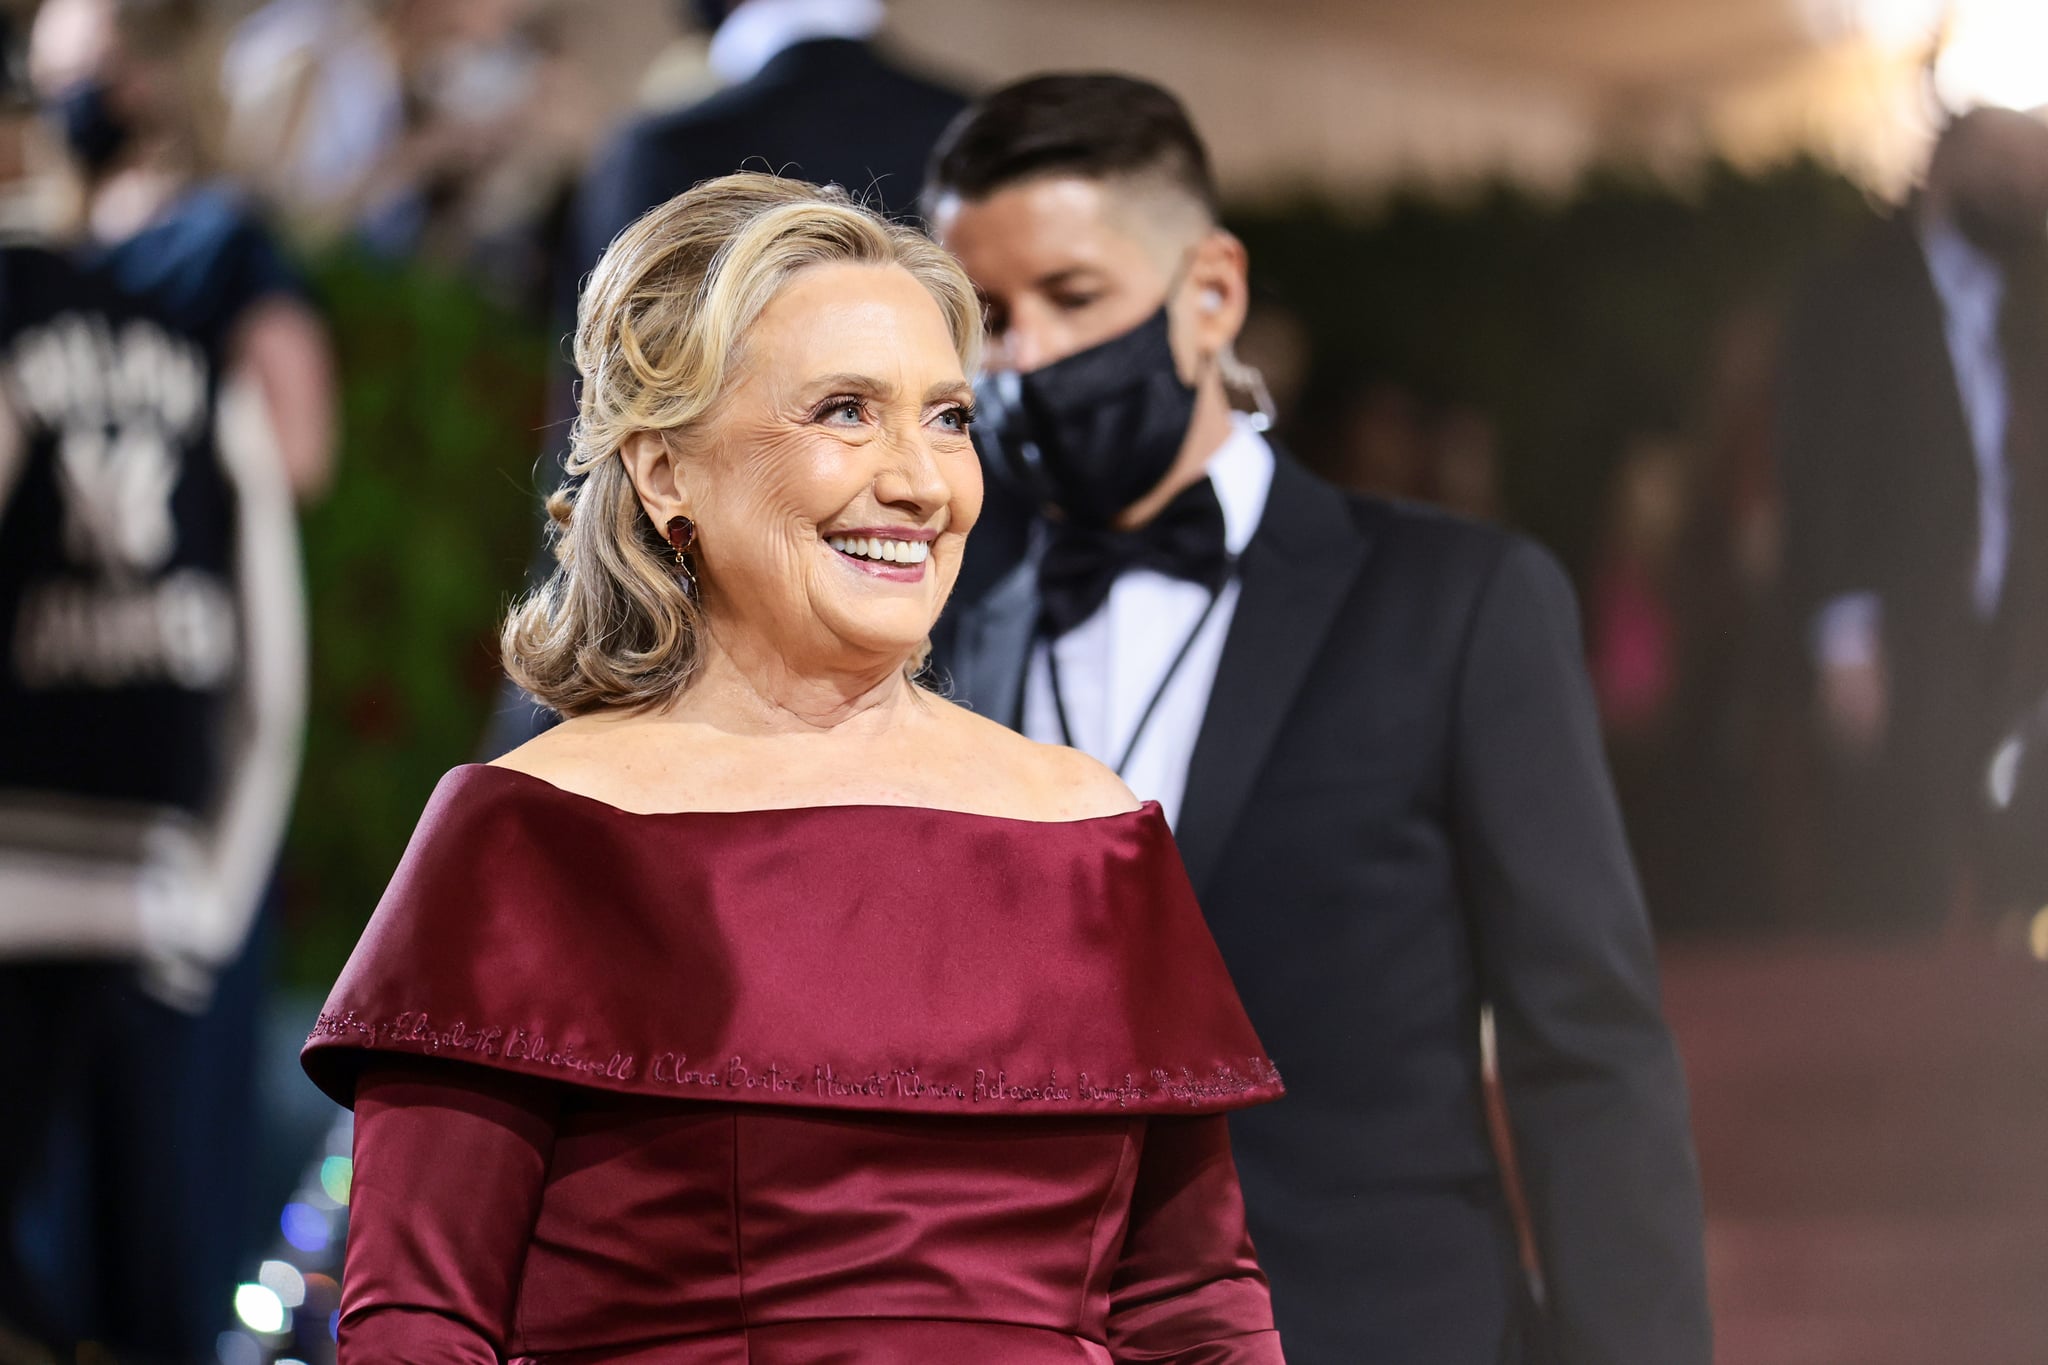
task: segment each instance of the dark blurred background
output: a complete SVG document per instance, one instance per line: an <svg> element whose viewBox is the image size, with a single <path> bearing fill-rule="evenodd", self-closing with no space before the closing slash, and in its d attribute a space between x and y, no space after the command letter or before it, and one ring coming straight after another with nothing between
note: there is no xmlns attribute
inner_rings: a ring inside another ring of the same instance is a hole
<svg viewBox="0 0 2048 1365"><path fill-rule="evenodd" d="M1282 442L1331 480L1517 526L1556 549L1575 576L1613 763L1664 951L1667 1006L1689 1065L1706 1186L1720 1358L1732 1365L1980 1365L2048 1359L2048 1206L2035 1155L2048 1146L2048 885L2033 876L2026 784L1997 786L1931 891L1894 898L1868 874L1912 827L1839 815L1834 792L1860 781L1817 687L1813 622L1831 589L1804 581L1786 406L1810 391L1793 342L1832 262L1907 213L1945 119L1979 102L2026 109L2048 103L2048 6L2037 0L1458 0L890 0L877 43L896 62L964 92L1044 68L1127 68L1173 87L1205 133L1252 265L1254 311L1239 353L1268 377ZM561 360L563 261L573 258L578 181L621 123L718 90L703 6L652 0L218 0L190 50L193 106L210 167L259 202L305 276L332 336L340 426L331 484L302 514L310 667L304 757L275 900L259 1088L263 1185L248 1216L243 1287L222 1289L218 1357L227 1363L321 1357L346 1200L346 1133L294 1066L295 1051L443 771L475 757L501 697L495 626L532 560ZM1816 497L1852 502L1856 471L1826 467ZM2004 771L2032 772L2024 744Z"/></svg>

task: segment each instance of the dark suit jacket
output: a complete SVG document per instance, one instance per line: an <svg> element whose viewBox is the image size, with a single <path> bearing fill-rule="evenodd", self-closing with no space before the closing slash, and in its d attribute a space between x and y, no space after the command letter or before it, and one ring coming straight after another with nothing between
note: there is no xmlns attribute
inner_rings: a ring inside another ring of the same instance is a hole
<svg viewBox="0 0 2048 1365"><path fill-rule="evenodd" d="M1581 658L1572 589L1552 559L1526 541L1450 518L1339 493L1282 456L1262 522L1242 561L1243 587L1191 765L1178 836L1195 887L1253 1020L1290 1087L1284 1102L1233 1120L1233 1138L1255 1239L1293 1365L1481 1365L1552 1358L1567 1365L1705 1365L1709 1358L1700 1197L1680 1067L1661 1016L1650 936L1608 779ZM940 645L957 694L986 714L1015 725L1037 603L1029 560L942 633ZM1523 1313L1526 1292L1483 1116L1479 1030L1483 1003L1496 1012L1500 1065L1547 1279L1548 1313Z"/></svg>

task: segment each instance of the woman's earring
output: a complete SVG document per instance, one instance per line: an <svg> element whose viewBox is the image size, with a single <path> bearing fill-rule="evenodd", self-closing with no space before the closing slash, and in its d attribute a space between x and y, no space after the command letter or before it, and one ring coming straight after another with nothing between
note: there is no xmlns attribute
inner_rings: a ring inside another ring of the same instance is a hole
<svg viewBox="0 0 2048 1365"><path fill-rule="evenodd" d="M666 524L666 534L674 554L674 563L684 580L686 593L693 599L696 595L697 583L686 557L688 550L695 544L697 533L695 523L687 517L679 515L671 518Z"/></svg>

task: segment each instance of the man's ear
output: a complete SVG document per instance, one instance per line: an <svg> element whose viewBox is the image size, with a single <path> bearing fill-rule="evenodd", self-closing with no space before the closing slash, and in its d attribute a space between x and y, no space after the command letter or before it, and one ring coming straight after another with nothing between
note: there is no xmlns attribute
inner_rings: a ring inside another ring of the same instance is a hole
<svg viewBox="0 0 2048 1365"><path fill-rule="evenodd" d="M1189 266L1188 281L1195 291L1195 318L1205 354L1220 351L1234 341L1244 325L1248 310L1248 255L1241 241L1233 234L1219 227L1211 230L1195 248Z"/></svg>
<svg viewBox="0 0 2048 1365"><path fill-rule="evenodd" d="M691 516L692 501L671 434L662 431L642 430L630 434L620 446L620 458L643 508L656 528L664 528L674 516Z"/></svg>
<svg viewBox="0 0 2048 1365"><path fill-rule="evenodd" d="M1241 241L1223 228L1213 228L1195 245L1190 255L1181 290L1183 300L1180 323L1183 364L1192 356L1199 370L1207 368L1233 342L1244 324L1248 309L1247 253Z"/></svg>

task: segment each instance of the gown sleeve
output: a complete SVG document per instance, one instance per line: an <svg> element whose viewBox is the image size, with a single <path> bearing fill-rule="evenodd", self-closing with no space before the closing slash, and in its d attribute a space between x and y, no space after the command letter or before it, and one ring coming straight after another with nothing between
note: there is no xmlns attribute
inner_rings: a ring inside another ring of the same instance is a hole
<svg viewBox="0 0 2048 1365"><path fill-rule="evenodd" d="M1125 1241L1111 1282L1108 1336L1112 1355L1118 1362L1170 1362L1174 1365L1284 1365L1280 1342L1274 1327L1267 1282L1258 1265L1249 1234L1224 1115L1212 1114L1196 1117L1151 1119L1144 1139Z"/></svg>
<svg viewBox="0 0 2048 1365"><path fill-rule="evenodd" d="M369 1066L357 1080L351 1208L339 1331L340 1365L495 1365L504 1355L525 1251L535 1222L552 1147L559 1102L556 1087L546 1082L463 1065L409 1059Z"/></svg>

